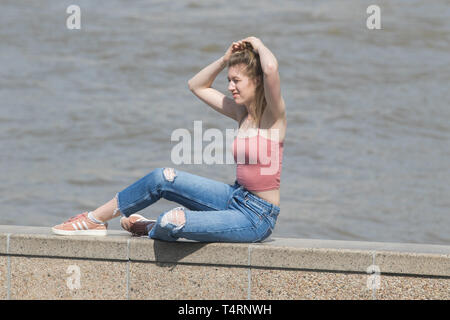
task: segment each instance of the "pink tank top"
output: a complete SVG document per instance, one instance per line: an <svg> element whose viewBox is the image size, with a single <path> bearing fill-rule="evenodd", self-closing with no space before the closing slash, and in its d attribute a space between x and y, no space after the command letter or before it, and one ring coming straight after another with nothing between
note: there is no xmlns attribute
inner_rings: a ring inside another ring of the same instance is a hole
<svg viewBox="0 0 450 320"><path fill-rule="evenodd" d="M233 143L233 153L234 159L237 164L237 169L236 174L238 183L250 191L264 191L280 188L280 179L282 166L283 146L283 142L275 141L264 137L259 134L259 128L256 136L246 137L236 137Z"/></svg>

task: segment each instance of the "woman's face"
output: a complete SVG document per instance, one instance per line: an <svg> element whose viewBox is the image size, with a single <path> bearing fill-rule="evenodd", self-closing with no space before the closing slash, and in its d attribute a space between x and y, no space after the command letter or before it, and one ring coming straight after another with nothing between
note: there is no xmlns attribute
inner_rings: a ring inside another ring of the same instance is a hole
<svg viewBox="0 0 450 320"><path fill-rule="evenodd" d="M229 82L228 89L233 96L234 101L238 104L249 106L255 98L256 86L256 81L248 77L245 73L245 64L240 64L238 65L230 66L228 70L228 80Z"/></svg>

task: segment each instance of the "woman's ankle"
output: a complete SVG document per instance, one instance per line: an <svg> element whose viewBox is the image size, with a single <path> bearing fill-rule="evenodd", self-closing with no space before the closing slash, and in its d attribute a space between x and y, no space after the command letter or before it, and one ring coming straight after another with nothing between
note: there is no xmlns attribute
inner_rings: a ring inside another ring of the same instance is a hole
<svg viewBox="0 0 450 320"><path fill-rule="evenodd" d="M120 210L119 212L117 197L114 197L114 198L92 212L91 216L93 217L93 221L95 222L95 220L99 221L102 223L117 217L121 215Z"/></svg>
<svg viewBox="0 0 450 320"><path fill-rule="evenodd" d="M92 211L88 212L88 218L93 222L99 224L103 224L107 221L102 221L98 219Z"/></svg>

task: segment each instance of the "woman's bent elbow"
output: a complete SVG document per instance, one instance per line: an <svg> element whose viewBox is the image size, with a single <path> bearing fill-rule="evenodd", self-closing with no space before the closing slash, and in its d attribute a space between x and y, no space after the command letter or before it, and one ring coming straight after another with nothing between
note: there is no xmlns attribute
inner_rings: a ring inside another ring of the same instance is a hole
<svg viewBox="0 0 450 320"><path fill-rule="evenodd" d="M188 87L190 91L193 91L194 89L194 87L191 80L189 80L188 83Z"/></svg>
<svg viewBox="0 0 450 320"><path fill-rule="evenodd" d="M189 80L188 83L188 87L190 91L194 93L198 91L200 89L204 88L203 86L196 84L191 80Z"/></svg>

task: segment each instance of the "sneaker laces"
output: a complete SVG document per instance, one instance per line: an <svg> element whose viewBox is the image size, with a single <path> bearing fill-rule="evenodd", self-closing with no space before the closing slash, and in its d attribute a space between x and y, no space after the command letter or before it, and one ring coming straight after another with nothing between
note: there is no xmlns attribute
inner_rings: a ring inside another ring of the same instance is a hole
<svg viewBox="0 0 450 320"><path fill-rule="evenodd" d="M86 216L87 212L85 212L80 214L79 214L68 219L65 223L71 222L78 219L83 216Z"/></svg>

